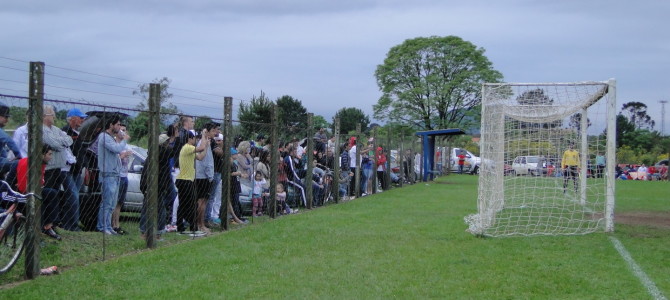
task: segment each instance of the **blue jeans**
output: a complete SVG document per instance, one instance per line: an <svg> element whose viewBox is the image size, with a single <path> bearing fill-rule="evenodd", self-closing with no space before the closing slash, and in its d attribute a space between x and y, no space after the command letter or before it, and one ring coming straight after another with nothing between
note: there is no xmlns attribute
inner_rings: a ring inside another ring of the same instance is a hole
<svg viewBox="0 0 670 300"><path fill-rule="evenodd" d="M61 171L61 175L63 178L62 186L64 191L61 200L61 227L70 231L80 231L79 225L80 209L79 190L75 181L72 175L69 171Z"/></svg>
<svg viewBox="0 0 670 300"><path fill-rule="evenodd" d="M368 182L371 177L372 173L372 167L363 167L361 186L361 194L366 193L367 193L367 188Z"/></svg>
<svg viewBox="0 0 670 300"><path fill-rule="evenodd" d="M214 173L213 182L212 180L210 195L207 204L205 214L205 222L218 218L218 215L214 217L212 214L215 205L218 203L219 207L221 204L221 193L217 193L217 189L221 190L220 186L221 180L221 173Z"/></svg>
<svg viewBox="0 0 670 300"><path fill-rule="evenodd" d="M111 224L111 216L114 208L118 199L119 185L120 178L118 175L114 176L105 176L105 174L101 174L102 192L102 197L98 214L97 231L113 231Z"/></svg>

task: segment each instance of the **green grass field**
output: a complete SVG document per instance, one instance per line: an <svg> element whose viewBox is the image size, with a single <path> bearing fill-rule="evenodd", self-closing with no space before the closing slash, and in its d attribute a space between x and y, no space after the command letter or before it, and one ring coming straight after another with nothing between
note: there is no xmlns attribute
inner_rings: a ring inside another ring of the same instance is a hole
<svg viewBox="0 0 670 300"><path fill-rule="evenodd" d="M446 299L654 299L614 247L610 237L620 240L647 276L666 297L670 294L670 227L656 224L617 225L614 234L597 233L579 236L488 238L478 238L466 232L463 217L476 212L477 176L452 175L427 184L422 183L343 203L255 224L220 234L67 269L61 274L4 287L0 292L0 299L147 299L168 298L197 299L246 298L277 299L437 298ZM617 181L617 213L653 212L670 216L668 198L669 182ZM134 237L133 248L142 244L138 237Z"/></svg>

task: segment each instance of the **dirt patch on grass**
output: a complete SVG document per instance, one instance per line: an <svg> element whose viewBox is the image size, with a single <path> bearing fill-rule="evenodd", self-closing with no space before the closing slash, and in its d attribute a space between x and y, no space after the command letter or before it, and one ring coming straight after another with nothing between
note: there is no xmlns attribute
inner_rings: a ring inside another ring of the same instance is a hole
<svg viewBox="0 0 670 300"><path fill-rule="evenodd" d="M629 212L625 213L617 213L614 217L615 223L630 225L639 225L648 226L661 229L670 229L670 212Z"/></svg>

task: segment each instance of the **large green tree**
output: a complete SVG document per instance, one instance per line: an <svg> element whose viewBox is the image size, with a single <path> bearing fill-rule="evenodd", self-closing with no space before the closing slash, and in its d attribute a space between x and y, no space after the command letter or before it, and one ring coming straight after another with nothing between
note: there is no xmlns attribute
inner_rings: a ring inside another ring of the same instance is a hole
<svg viewBox="0 0 670 300"><path fill-rule="evenodd" d="M307 129L307 109L302 105L301 101L290 96L284 95L276 100L279 112L278 120L280 128L279 127L280 132L286 130L286 132L291 134Z"/></svg>
<svg viewBox="0 0 670 300"><path fill-rule="evenodd" d="M640 102L632 101L623 104L621 112L623 114L627 117L630 122L634 125L636 129L648 129L653 130L655 123L647 113L647 108L646 104Z"/></svg>
<svg viewBox="0 0 670 300"><path fill-rule="evenodd" d="M274 107L274 103L267 97L262 90L259 97L254 95L249 103L241 103L238 113L238 117L241 123L241 134L247 138L255 138L257 134L261 133L267 136L270 134L270 126L272 119L272 115Z"/></svg>
<svg viewBox="0 0 670 300"><path fill-rule="evenodd" d="M439 37L435 36L410 39L390 49L383 64L377 66L375 76L379 87L383 94L373 107L375 119L406 124L419 129L431 130L437 128L456 127L468 122L465 118L469 110L478 110L481 102L481 84L487 82L500 82L503 78L502 74L494 69L492 64L484 54L485 50L456 36Z"/></svg>
<svg viewBox="0 0 670 300"><path fill-rule="evenodd" d="M361 131L367 131L368 126L370 123L369 117L360 109L356 108L348 108L346 107L341 109L334 115L333 120L333 124L335 123L335 119L338 118L340 119L340 133L347 134L351 132L356 130L357 124L361 124Z"/></svg>

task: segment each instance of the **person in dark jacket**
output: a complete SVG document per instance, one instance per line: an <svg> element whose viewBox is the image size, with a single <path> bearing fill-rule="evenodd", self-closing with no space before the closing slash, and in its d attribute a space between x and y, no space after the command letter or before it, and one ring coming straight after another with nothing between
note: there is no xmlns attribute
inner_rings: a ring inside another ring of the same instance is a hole
<svg viewBox="0 0 670 300"><path fill-rule="evenodd" d="M171 171L170 160L175 154L176 149L174 145L174 140L176 139L176 135L169 136L165 134L159 135L158 168L158 192L159 194L157 204L157 235L163 234L167 222L166 213L166 205L170 198L172 192L175 188L172 180ZM140 185L140 189L144 196L144 204L141 211L140 222L140 232L144 235L147 223L147 195L148 167L149 157L147 157L141 176Z"/></svg>

